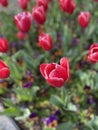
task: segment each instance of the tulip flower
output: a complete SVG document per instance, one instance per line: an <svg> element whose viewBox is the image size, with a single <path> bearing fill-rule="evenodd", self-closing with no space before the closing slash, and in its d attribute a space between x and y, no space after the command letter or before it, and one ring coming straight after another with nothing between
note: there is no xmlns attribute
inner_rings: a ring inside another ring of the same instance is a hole
<svg viewBox="0 0 98 130"><path fill-rule="evenodd" d="M61 57L60 64L60 65L56 63L49 63L51 64L47 63L44 63L40 65L40 71L42 75L46 80L48 83L54 87L61 88L64 84L67 80L68 82L69 76L69 63L67 58L63 57L62 59Z"/></svg>
<svg viewBox="0 0 98 130"><path fill-rule="evenodd" d="M48 51L52 49L53 44L51 36L48 34L42 33L39 37L39 44L44 50Z"/></svg>
<svg viewBox="0 0 98 130"><path fill-rule="evenodd" d="M44 9L43 6L36 6L38 7L34 7L32 10L32 15L35 21L39 24L44 24L44 23L46 20L46 14Z"/></svg>
<svg viewBox="0 0 98 130"><path fill-rule="evenodd" d="M37 0L37 5L39 6L43 6L44 10L46 11L48 8L48 0Z"/></svg>
<svg viewBox="0 0 98 130"><path fill-rule="evenodd" d="M79 25L83 28L89 27L88 26L90 22L90 13L88 12L80 12L79 17L78 15L78 19Z"/></svg>
<svg viewBox="0 0 98 130"><path fill-rule="evenodd" d="M0 52L4 53L7 52L9 47L8 42L6 38L0 38Z"/></svg>
<svg viewBox="0 0 98 130"><path fill-rule="evenodd" d="M23 9L27 9L28 4L29 0L18 0L19 6Z"/></svg>
<svg viewBox="0 0 98 130"><path fill-rule="evenodd" d="M90 63L97 63L98 61L98 44L95 43L91 45L88 56L88 59Z"/></svg>
<svg viewBox="0 0 98 130"><path fill-rule="evenodd" d="M0 4L5 7L9 6L8 5L8 0L0 0Z"/></svg>
<svg viewBox="0 0 98 130"><path fill-rule="evenodd" d="M71 14L74 12L76 5L74 1L75 0L60 0L60 6L63 11L68 13Z"/></svg>
<svg viewBox="0 0 98 130"><path fill-rule="evenodd" d="M25 39L25 33L24 33L20 31L17 33L17 37L21 40Z"/></svg>
<svg viewBox="0 0 98 130"><path fill-rule="evenodd" d="M22 12L16 15L14 18L16 25L20 31L24 32L28 32L30 29L32 22L32 16L29 12L25 11L27 12Z"/></svg>
<svg viewBox="0 0 98 130"><path fill-rule="evenodd" d="M8 78L10 74L10 70L8 66L1 60L0 61L0 79L7 78Z"/></svg>

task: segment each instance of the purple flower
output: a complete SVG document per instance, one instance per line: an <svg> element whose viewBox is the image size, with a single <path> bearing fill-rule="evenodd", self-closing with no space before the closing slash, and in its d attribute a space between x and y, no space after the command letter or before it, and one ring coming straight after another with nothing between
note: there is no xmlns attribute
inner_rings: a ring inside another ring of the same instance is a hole
<svg viewBox="0 0 98 130"><path fill-rule="evenodd" d="M32 82L28 82L22 86L24 87L22 88L27 88L32 87L33 83Z"/></svg>
<svg viewBox="0 0 98 130"><path fill-rule="evenodd" d="M89 104L94 105L95 103L93 96L89 96L87 100L87 104Z"/></svg>
<svg viewBox="0 0 98 130"><path fill-rule="evenodd" d="M60 110L56 110L54 114L56 116L61 114Z"/></svg>
<svg viewBox="0 0 98 130"><path fill-rule="evenodd" d="M37 117L37 113L35 112L34 112L30 114L29 118L33 118Z"/></svg>
<svg viewBox="0 0 98 130"><path fill-rule="evenodd" d="M79 40L78 39L74 37L73 39L72 37L72 44L74 45L78 45L79 44Z"/></svg>
<svg viewBox="0 0 98 130"><path fill-rule="evenodd" d="M90 86L86 85L85 84L84 90L90 90L91 89Z"/></svg>
<svg viewBox="0 0 98 130"><path fill-rule="evenodd" d="M46 123L47 125L47 126L53 122L53 121L57 120L57 116L53 115L49 117Z"/></svg>

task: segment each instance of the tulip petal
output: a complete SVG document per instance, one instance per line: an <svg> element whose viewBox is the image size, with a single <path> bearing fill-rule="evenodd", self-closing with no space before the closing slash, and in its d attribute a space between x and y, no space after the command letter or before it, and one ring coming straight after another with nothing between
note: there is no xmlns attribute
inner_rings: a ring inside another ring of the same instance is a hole
<svg viewBox="0 0 98 130"><path fill-rule="evenodd" d="M48 80L47 78L47 82L54 87L61 88L64 84L64 80L61 78L53 78L51 79L50 77Z"/></svg>
<svg viewBox="0 0 98 130"><path fill-rule="evenodd" d="M0 62L0 69L2 69L4 67L8 68L8 67L1 59Z"/></svg>
<svg viewBox="0 0 98 130"><path fill-rule="evenodd" d="M60 66L61 65L56 65L56 68L50 72L49 77L49 78L53 79L51 78L63 78L64 80L64 81L68 79L68 75L67 72L64 67Z"/></svg>
<svg viewBox="0 0 98 130"><path fill-rule="evenodd" d="M67 72L66 72L68 75L68 79L69 77L69 63L68 58L63 57L63 58L60 59L60 65L64 67L65 68Z"/></svg>
<svg viewBox="0 0 98 130"><path fill-rule="evenodd" d="M45 68L44 72L46 80L48 77L49 79L49 75L52 70L56 68L54 67L58 64L53 63L52 64L48 64Z"/></svg>
<svg viewBox="0 0 98 130"><path fill-rule="evenodd" d="M4 68L0 70L0 77L1 79L6 78L8 78L10 74L10 70L8 68Z"/></svg>
<svg viewBox="0 0 98 130"><path fill-rule="evenodd" d="M40 65L40 71L43 77L45 77L45 72L44 74L45 67L49 64L46 63L44 63Z"/></svg>

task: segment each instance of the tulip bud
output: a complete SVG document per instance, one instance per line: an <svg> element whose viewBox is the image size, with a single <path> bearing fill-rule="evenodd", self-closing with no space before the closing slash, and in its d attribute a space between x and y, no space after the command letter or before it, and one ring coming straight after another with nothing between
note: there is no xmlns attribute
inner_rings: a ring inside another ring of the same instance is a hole
<svg viewBox="0 0 98 130"><path fill-rule="evenodd" d="M19 6L23 9L27 9L28 4L29 0L18 0Z"/></svg>
<svg viewBox="0 0 98 130"><path fill-rule="evenodd" d="M10 74L10 70L8 66L1 60L0 61L0 77L1 79L6 78L8 78Z"/></svg>
<svg viewBox="0 0 98 130"><path fill-rule="evenodd" d="M0 0L1 5L5 7L9 6L8 5L8 0Z"/></svg>
<svg viewBox="0 0 98 130"><path fill-rule="evenodd" d="M0 38L0 52L4 53L7 52L9 47L8 42L6 38Z"/></svg>
<svg viewBox="0 0 98 130"><path fill-rule="evenodd" d="M60 6L63 11L68 13L71 14L74 12L76 5L74 1L72 0L60 0Z"/></svg>
<svg viewBox="0 0 98 130"><path fill-rule="evenodd" d="M18 14L14 17L14 18L16 25L20 31L24 32L28 32L30 29L32 22L32 15L28 12L22 12Z"/></svg>
<svg viewBox="0 0 98 130"><path fill-rule="evenodd" d="M82 28L86 28L89 24L90 20L90 13L88 12L80 12L79 17L78 15L78 20L79 24Z"/></svg>
<svg viewBox="0 0 98 130"><path fill-rule="evenodd" d="M38 7L34 7L32 10L32 15L35 21L39 24L44 24L44 23L46 20L46 14L44 10L43 6L36 6Z"/></svg>
<svg viewBox="0 0 98 130"><path fill-rule="evenodd" d="M48 51L52 49L53 45L52 39L50 35L48 34L42 33L39 37L39 44L44 50Z"/></svg>
<svg viewBox="0 0 98 130"><path fill-rule="evenodd" d="M17 34L17 37L21 40L23 40L25 37L25 33L21 32L20 30Z"/></svg>
<svg viewBox="0 0 98 130"><path fill-rule="evenodd" d="M48 0L37 0L37 5L39 6L43 6L44 10L46 11L48 8Z"/></svg>

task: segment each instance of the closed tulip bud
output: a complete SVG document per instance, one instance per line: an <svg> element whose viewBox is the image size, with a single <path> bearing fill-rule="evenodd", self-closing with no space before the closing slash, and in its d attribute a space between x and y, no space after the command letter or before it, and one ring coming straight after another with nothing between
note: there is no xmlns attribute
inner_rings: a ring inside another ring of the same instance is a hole
<svg viewBox="0 0 98 130"><path fill-rule="evenodd" d="M4 53L7 52L9 47L8 42L6 38L0 38L0 52Z"/></svg>
<svg viewBox="0 0 98 130"><path fill-rule="evenodd" d="M27 9L28 4L29 0L18 0L19 6L23 9Z"/></svg>
<svg viewBox="0 0 98 130"><path fill-rule="evenodd" d="M32 15L35 21L39 24L44 24L44 23L46 20L46 14L44 10L43 6L36 6L38 7L34 7L32 10Z"/></svg>
<svg viewBox="0 0 98 130"><path fill-rule="evenodd" d="M8 78L10 74L10 70L8 66L1 60L0 61L0 79L7 78Z"/></svg>
<svg viewBox="0 0 98 130"><path fill-rule="evenodd" d="M78 15L78 19L79 25L83 28L85 28L89 25L90 21L90 13L88 12L80 12L79 17Z"/></svg>
<svg viewBox="0 0 98 130"><path fill-rule="evenodd" d="M31 13L30 13L26 11L27 12L22 12L16 15L14 18L16 25L20 31L24 32L28 32L30 29L32 22L32 17Z"/></svg>
<svg viewBox="0 0 98 130"><path fill-rule="evenodd" d="M48 51L52 49L53 45L52 39L50 35L48 34L42 33L39 37L39 45L46 51Z"/></svg>
<svg viewBox="0 0 98 130"><path fill-rule="evenodd" d="M21 40L25 39L25 33L24 33L20 31L17 33L17 37Z"/></svg>
<svg viewBox="0 0 98 130"><path fill-rule="evenodd" d="M0 0L1 5L5 7L9 6L8 5L8 0Z"/></svg>
<svg viewBox="0 0 98 130"><path fill-rule="evenodd" d="M48 8L48 0L37 0L38 7L39 6L43 6L44 10L46 11Z"/></svg>
<svg viewBox="0 0 98 130"><path fill-rule="evenodd" d="M63 11L68 13L71 14L74 12L76 5L74 1L72 0L60 0L60 6Z"/></svg>

